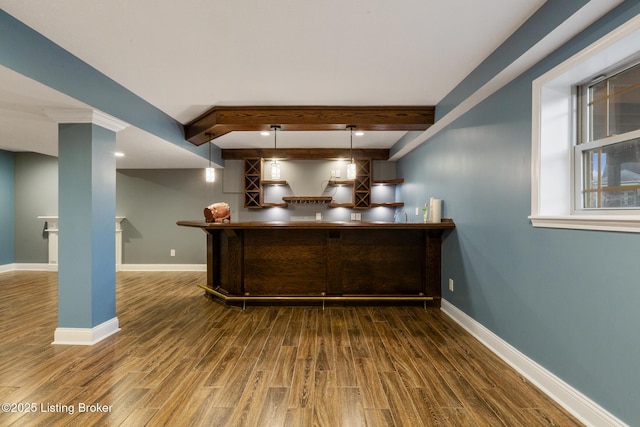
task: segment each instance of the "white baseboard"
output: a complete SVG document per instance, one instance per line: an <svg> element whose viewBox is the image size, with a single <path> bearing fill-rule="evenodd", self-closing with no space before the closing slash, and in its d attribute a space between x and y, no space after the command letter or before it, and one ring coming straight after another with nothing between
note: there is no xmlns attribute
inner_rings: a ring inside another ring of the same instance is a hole
<svg viewBox="0 0 640 427"><path fill-rule="evenodd" d="M3 264L5 265L0 265L0 273L9 272L16 270L14 264Z"/></svg>
<svg viewBox="0 0 640 427"><path fill-rule="evenodd" d="M119 270L120 271L155 271L159 272L164 271L201 271L206 272L206 264L121 264Z"/></svg>
<svg viewBox="0 0 640 427"><path fill-rule="evenodd" d="M116 271L155 271L159 272L164 271L199 271L206 272L206 264L121 264L116 266ZM49 271L58 272L58 264L36 263L14 263L12 264L0 265L0 273L12 271Z"/></svg>
<svg viewBox="0 0 640 427"><path fill-rule="evenodd" d="M110 336L120 331L118 318L115 317L92 328L64 328L58 327L55 331L53 345L93 345Z"/></svg>
<svg viewBox="0 0 640 427"><path fill-rule="evenodd" d="M623 422L583 394L559 378L503 340L485 327L449 302L443 299L441 303L441 310L459 324L499 357L515 369L573 415L588 426L610 426L629 427Z"/></svg>
<svg viewBox="0 0 640 427"><path fill-rule="evenodd" d="M54 272L58 271L58 264L40 263L13 263L14 271L50 271Z"/></svg>

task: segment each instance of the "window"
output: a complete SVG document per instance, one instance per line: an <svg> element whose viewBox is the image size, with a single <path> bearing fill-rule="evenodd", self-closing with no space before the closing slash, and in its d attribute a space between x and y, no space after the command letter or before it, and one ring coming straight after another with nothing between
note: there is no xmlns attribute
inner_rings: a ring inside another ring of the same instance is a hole
<svg viewBox="0 0 640 427"><path fill-rule="evenodd" d="M578 86L578 119L579 127L577 132L579 136L575 150L575 161L580 167L580 182L574 182L579 197L575 206L584 209L605 209L636 208L640 207L640 136L638 131L640 127L640 64L636 63L628 67L624 67L606 75L601 75L589 83Z"/></svg>
<svg viewBox="0 0 640 427"><path fill-rule="evenodd" d="M564 228L640 232L640 16L636 16L602 38L536 79L532 86L532 139L531 222L534 227Z"/></svg>

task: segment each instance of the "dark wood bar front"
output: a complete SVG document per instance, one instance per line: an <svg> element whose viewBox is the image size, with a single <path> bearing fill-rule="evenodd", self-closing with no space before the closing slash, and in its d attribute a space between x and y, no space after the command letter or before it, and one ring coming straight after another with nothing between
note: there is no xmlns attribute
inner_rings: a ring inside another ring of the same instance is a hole
<svg viewBox="0 0 640 427"><path fill-rule="evenodd" d="M188 221L178 221L179 226L198 227L207 233L207 285L204 290L227 301L345 301L430 301L439 307L441 292L441 241L443 232L455 228L453 221L445 219L440 223L415 224L409 223L341 222L245 222L224 224Z"/></svg>

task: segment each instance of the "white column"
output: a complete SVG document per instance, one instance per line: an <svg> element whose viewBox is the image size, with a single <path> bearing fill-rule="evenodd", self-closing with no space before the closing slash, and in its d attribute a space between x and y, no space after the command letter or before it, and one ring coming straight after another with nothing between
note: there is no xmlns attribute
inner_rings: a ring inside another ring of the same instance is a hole
<svg viewBox="0 0 640 427"><path fill-rule="evenodd" d="M39 216L36 218L45 220L47 224L47 228L45 230L48 234L48 263L52 265L58 265L58 238L59 234L58 225L58 216ZM121 216L117 216L115 219L115 234L116 256L116 271L121 271L123 249L122 228L121 223L127 217ZM54 272L58 268L53 268Z"/></svg>
<svg viewBox="0 0 640 427"><path fill-rule="evenodd" d="M115 221L115 225L116 259L116 271L121 271L123 248L122 229L121 224L125 217L117 216Z"/></svg>
<svg viewBox="0 0 640 427"><path fill-rule="evenodd" d="M57 267L58 261L58 216L38 216L38 219L42 219L46 221L46 228L45 230L48 234L48 263L51 265L56 265Z"/></svg>

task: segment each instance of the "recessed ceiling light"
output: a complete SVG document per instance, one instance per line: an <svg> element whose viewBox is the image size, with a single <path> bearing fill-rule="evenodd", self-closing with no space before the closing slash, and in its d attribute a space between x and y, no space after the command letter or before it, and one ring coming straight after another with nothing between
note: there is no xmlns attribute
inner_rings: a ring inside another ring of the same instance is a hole
<svg viewBox="0 0 640 427"><path fill-rule="evenodd" d="M120 152L116 152L113 154L117 157L124 157L124 153Z"/></svg>

